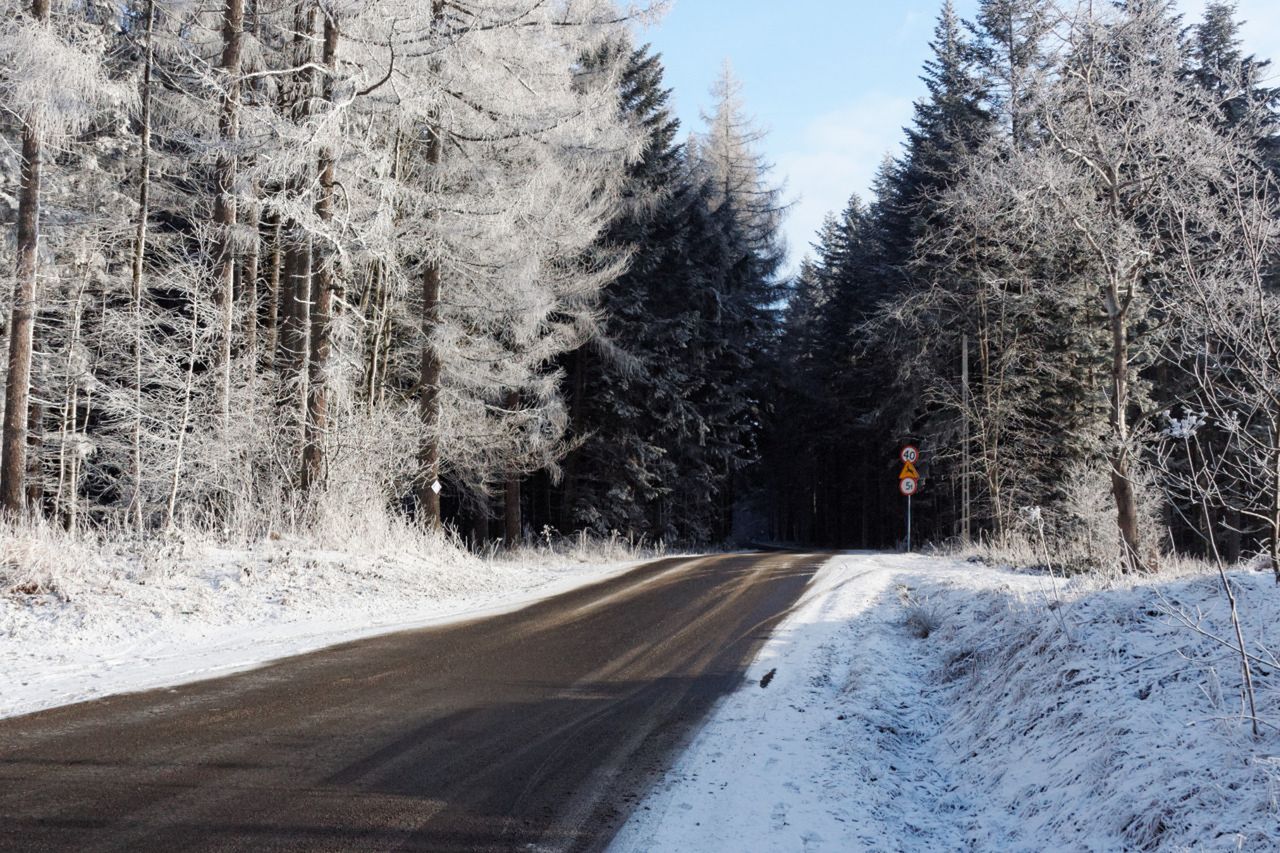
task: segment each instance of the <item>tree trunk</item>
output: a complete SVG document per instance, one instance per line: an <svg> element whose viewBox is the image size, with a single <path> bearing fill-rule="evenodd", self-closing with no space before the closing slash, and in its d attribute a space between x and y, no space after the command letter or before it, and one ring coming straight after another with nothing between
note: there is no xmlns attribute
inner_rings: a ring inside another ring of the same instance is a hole
<svg viewBox="0 0 1280 853"><path fill-rule="evenodd" d="M560 528L562 532L571 530L574 520L574 511L577 500L580 463L582 448L575 448L566 460L560 517ZM581 435L583 399L585 387L586 357L587 353L585 347L581 347L574 353L573 386L570 415L570 424L575 435Z"/></svg>
<svg viewBox="0 0 1280 853"><path fill-rule="evenodd" d="M419 386L419 406L422 431L419 444L418 519L424 526L438 528L441 522L438 486L440 471L440 400L441 362L432 340L440 319L440 296L441 274L439 259L427 256L422 275L421 360ZM432 172L441 162L443 141L439 127L429 127L426 163ZM444 0L432 0L433 25L439 25L443 17Z"/></svg>
<svg viewBox="0 0 1280 853"><path fill-rule="evenodd" d="M489 497L481 496L478 500L476 510L472 520L472 541L473 549L477 552L481 551L489 539L490 521Z"/></svg>
<svg viewBox="0 0 1280 853"><path fill-rule="evenodd" d="M216 239L214 254L216 269L215 290L220 318L218 364L218 403L223 430L229 427L231 403L231 356L234 316L234 295L235 261L234 232L237 216L235 190L237 155L234 149L238 135L240 88L240 71L243 40L244 0L226 0L223 12L221 69L225 88L219 120L219 150L215 171L217 184L214 208L214 220Z"/></svg>
<svg viewBox="0 0 1280 853"><path fill-rule="evenodd" d="M133 422L131 432L131 468L132 490L127 514L141 536L143 531L144 519L141 440L142 430L142 355L143 333L142 300L149 205L151 162L151 82L153 59L154 0L148 0L146 8L144 63L141 96L139 183L139 209L136 222L132 262L131 289L131 321L133 326L132 361Z"/></svg>
<svg viewBox="0 0 1280 853"><path fill-rule="evenodd" d="M261 348L259 338L260 322L263 208L262 203L262 187L256 179L249 188L247 204L241 219L247 230L247 241L241 274L244 283L241 296L241 305L243 312L242 329L245 363L250 379L254 380L262 366L259 359ZM244 14L244 29L257 39L261 38L261 16L258 2L246 0ZM241 91L241 98L252 106L262 105L262 84L255 81L249 84L247 92ZM267 349L268 357L273 350Z"/></svg>
<svg viewBox="0 0 1280 853"><path fill-rule="evenodd" d="M301 481L303 492L308 491L322 481L324 473L324 438L327 427L328 400L325 374L330 351L330 319L334 281L334 252L328 251L319 259L312 287L313 304L311 317L307 415ZM318 218L327 225L332 222L335 167L333 152L327 148L321 152L319 160L319 195L316 207ZM326 12L324 24L323 64L331 73L325 85L326 100L332 105L334 98L333 73L336 67L339 28L332 12Z"/></svg>
<svg viewBox="0 0 1280 853"><path fill-rule="evenodd" d="M61 517L67 530L75 530L78 492L79 460L75 448L75 438L79 430L79 418L80 387L76 379L75 361L82 337L84 305L87 283L82 281L70 306L69 327L70 337L66 350L63 374L64 382L58 440L58 478L51 509L53 517ZM36 435L38 421L35 415L39 405L32 407L32 435ZM28 506L34 507L41 498L28 492ZM28 472L29 485L37 479Z"/></svg>
<svg viewBox="0 0 1280 853"><path fill-rule="evenodd" d="M291 223L286 241L282 290L282 315L279 339L280 348L278 360L281 368L281 390L280 403L291 429L298 430L304 428L307 404L308 356L309 347L312 265L311 238L298 223Z"/></svg>
<svg viewBox="0 0 1280 853"><path fill-rule="evenodd" d="M307 419L309 342L311 318L312 238L302 223L290 220L284 230L284 280L282 284L278 362L280 369L279 404L284 414L294 452L304 444ZM294 62L299 68L309 63L312 55L311 40L315 27L316 6L308 1L295 5ZM313 84L310 70L302 70L292 76L289 94L292 119L299 124L305 122L310 113ZM288 192L300 200L307 192L310 184L309 168L304 168L289 181Z"/></svg>
<svg viewBox="0 0 1280 853"><path fill-rule="evenodd" d="M440 525L440 499L435 487L439 480L440 468L439 436L441 363L431 341L431 335L439 322L440 274L438 263L433 260L426 263L422 279L422 345L419 396L422 432L419 449L419 467L418 518L425 526L436 527Z"/></svg>
<svg viewBox="0 0 1280 853"><path fill-rule="evenodd" d="M277 213L271 215L271 252L270 269L267 279L267 305L264 319L266 324L264 346L264 360L268 368L274 366L279 344L280 304L283 257L283 238L282 217Z"/></svg>
<svg viewBox="0 0 1280 853"><path fill-rule="evenodd" d="M1127 418L1129 398L1129 358L1126 319L1118 286L1112 282L1109 288L1110 320L1112 344L1112 402L1110 417L1114 446L1110 458L1112 487L1117 513L1117 522L1123 546L1125 565L1132 571L1143 571L1137 498L1132 479Z"/></svg>
<svg viewBox="0 0 1280 853"><path fill-rule="evenodd" d="M16 270L9 334L9 344L3 429L0 439L0 513L16 516L24 512L27 460L27 435L34 336L34 321L37 307L36 278L39 231L42 144L39 129L23 122L21 180L18 215ZM33 0L30 13L38 22L48 21L49 0Z"/></svg>
<svg viewBox="0 0 1280 853"><path fill-rule="evenodd" d="M25 504L29 511L35 513L41 511L45 496L45 483L43 473L42 457L44 441L44 425L45 405L38 400L30 400L27 424L25 491ZM40 387L47 387L47 381L38 381L34 384Z"/></svg>
<svg viewBox="0 0 1280 853"><path fill-rule="evenodd" d="M382 270L380 262L375 262L369 271L369 282L366 292L366 306L362 306L361 312L369 321L370 337L366 352L365 375L364 387L366 391L368 411L372 412L377 402L377 392L379 385L381 350L383 345L383 336L386 325L384 312L385 306Z"/></svg>
<svg viewBox="0 0 1280 853"><path fill-rule="evenodd" d="M520 541L522 537L521 495L521 479L519 474L515 472L509 472L504 486L504 538L507 548L515 547ZM519 391L509 391L506 401L506 408L513 412L518 408L520 401Z"/></svg>
<svg viewBox="0 0 1280 853"><path fill-rule="evenodd" d="M1277 584L1280 584L1280 447L1272 453L1272 498L1269 551L1273 573ZM1280 445L1280 418L1275 418L1272 424L1272 441Z"/></svg>
<svg viewBox="0 0 1280 853"><path fill-rule="evenodd" d="M242 268L242 309L244 313L242 330L243 334L246 360L250 371L258 370L258 348L260 249L261 210L257 198L258 188L255 184L251 189L253 199L247 206L243 222L248 226L251 238L247 247Z"/></svg>

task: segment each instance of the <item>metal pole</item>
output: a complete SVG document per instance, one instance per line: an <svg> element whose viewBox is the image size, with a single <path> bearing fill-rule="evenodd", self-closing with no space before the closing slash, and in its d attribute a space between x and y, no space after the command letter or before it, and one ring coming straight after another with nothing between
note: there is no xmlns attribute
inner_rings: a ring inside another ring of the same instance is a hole
<svg viewBox="0 0 1280 853"><path fill-rule="evenodd" d="M907 552L911 552L912 548L912 495L907 495L907 529L906 548Z"/></svg>

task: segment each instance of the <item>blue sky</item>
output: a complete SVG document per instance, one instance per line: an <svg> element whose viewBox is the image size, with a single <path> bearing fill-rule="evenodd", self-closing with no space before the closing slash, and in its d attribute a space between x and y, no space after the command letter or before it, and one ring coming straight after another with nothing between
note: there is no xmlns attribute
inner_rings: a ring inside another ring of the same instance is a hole
<svg viewBox="0 0 1280 853"><path fill-rule="evenodd" d="M842 208L850 193L864 194L884 154L899 153L903 127L910 122L912 103L925 92L919 77L942 0L674 0L664 19L639 35L662 53L677 112L687 132L701 129L700 111L709 104L709 90L726 58L744 83L747 106L769 135L763 147L795 204L787 224L793 266L803 257L825 213ZM1280 60L1280 8L1275 0L1240 0L1241 17L1246 18L1246 49ZM955 0L958 13L968 18L976 8L978 0ZM1205 0L1179 0L1189 16L1199 15Z"/></svg>

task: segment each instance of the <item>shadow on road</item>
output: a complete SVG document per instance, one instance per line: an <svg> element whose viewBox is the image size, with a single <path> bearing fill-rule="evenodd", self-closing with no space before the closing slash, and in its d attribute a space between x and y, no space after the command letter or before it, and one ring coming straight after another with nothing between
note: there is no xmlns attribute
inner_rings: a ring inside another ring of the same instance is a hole
<svg viewBox="0 0 1280 853"><path fill-rule="evenodd" d="M715 701L739 685L756 651L801 592L824 558L779 553L664 560L501 617L355 642L223 679L78 705L0 722L0 810L0 850L371 850L587 850L601 847Z"/></svg>

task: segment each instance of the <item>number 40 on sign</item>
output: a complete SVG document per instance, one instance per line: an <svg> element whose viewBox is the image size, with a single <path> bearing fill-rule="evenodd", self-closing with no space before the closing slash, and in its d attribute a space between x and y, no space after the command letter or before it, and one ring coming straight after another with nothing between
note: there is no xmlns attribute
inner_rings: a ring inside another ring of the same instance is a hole
<svg viewBox="0 0 1280 853"><path fill-rule="evenodd" d="M919 481L919 474L915 464L919 459L919 449L913 445L907 445L901 449L900 458L904 466L899 475L900 490L902 494L909 497L918 491Z"/></svg>

